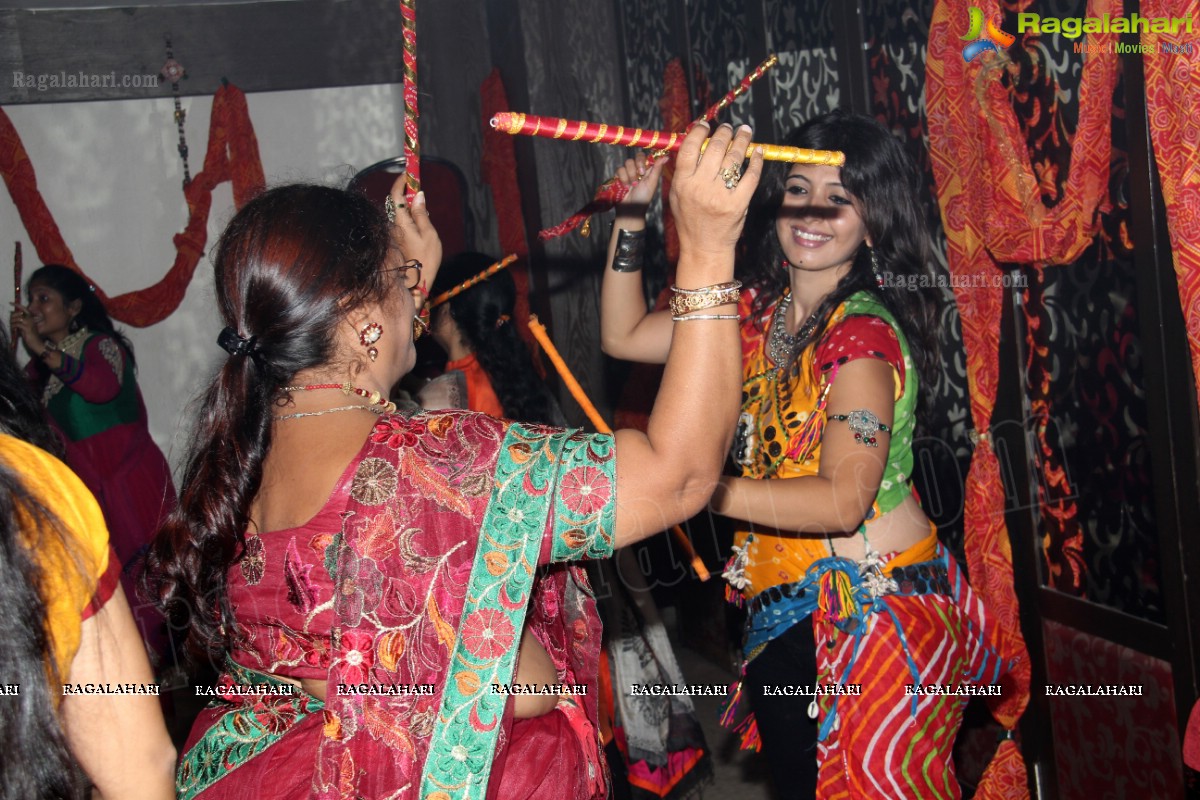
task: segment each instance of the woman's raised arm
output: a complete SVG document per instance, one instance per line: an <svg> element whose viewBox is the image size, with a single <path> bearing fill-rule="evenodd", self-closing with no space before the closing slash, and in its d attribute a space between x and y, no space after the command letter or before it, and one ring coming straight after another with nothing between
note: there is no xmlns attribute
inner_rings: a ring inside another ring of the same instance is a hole
<svg viewBox="0 0 1200 800"><path fill-rule="evenodd" d="M674 322L665 370L646 433L624 430L617 432L617 478L616 545L625 546L687 519L705 506L716 484L735 425L740 401L741 361L735 303L727 302ZM734 252L752 195L762 171L762 152L755 151L740 182L732 176L745 160L752 132L745 125L735 133L726 124L717 129L703 155L700 148L709 131L707 126L697 125L681 146L670 198L680 237L680 258L677 270L677 286L684 290L698 290L729 282L733 278Z"/></svg>
<svg viewBox="0 0 1200 800"><path fill-rule="evenodd" d="M644 253L647 209L657 191L666 159L659 159L647 170L644 155L639 153L636 158L627 160L617 173L617 179L631 187L623 201L618 205L603 277L601 300L601 342L603 351L614 358L649 363L665 363L671 342L672 320L667 312L647 312L643 289L641 269Z"/></svg>

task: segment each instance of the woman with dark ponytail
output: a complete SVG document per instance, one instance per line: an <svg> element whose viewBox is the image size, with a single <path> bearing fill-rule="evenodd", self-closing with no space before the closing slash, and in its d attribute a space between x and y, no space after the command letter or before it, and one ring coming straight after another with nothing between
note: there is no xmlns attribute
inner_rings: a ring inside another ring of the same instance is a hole
<svg viewBox="0 0 1200 800"><path fill-rule="evenodd" d="M516 300L515 282L508 270L503 270L457 293L432 311L431 335L448 355L444 374L422 389L418 398L424 408L462 407L509 419L547 424L563 424L561 412L536 372L528 348L519 336L513 318ZM486 270L496 260L484 254L467 252L446 259L430 292L436 297Z"/></svg>
<svg viewBox="0 0 1200 800"><path fill-rule="evenodd" d="M752 712L739 726L745 746L762 746L779 798L851 797L959 797L951 750L966 705L963 695L907 694L904 685L995 683L1005 667L988 645L992 624L933 529L913 489L913 444L921 397L937 370L936 303L917 171L898 139L869 116L838 110L807 120L785 144L844 153L844 166L773 163L765 171L746 223L739 267L749 288L740 303L743 368L742 410L732 452L738 474L722 478L709 509L741 521L727 569L727 598L747 608L742 679L722 721L733 723L742 697ZM630 159L617 176L632 188L617 215L602 295L602 334L607 353L635 361L659 361L672 340L668 315L646 311L638 268L645 209L656 189L660 171ZM778 692L778 686L809 687L858 684L860 693Z"/></svg>
<svg viewBox="0 0 1200 800"><path fill-rule="evenodd" d="M88 491L64 464L36 445L57 445L9 352L7 338L0 332L0 609L0 738L6 750L0 761L0 800L82 800L86 797L164 799L175 797L171 777L175 756L160 712L149 664L118 580L119 565L111 558L102 514ZM82 687L131 684L143 687L143 692L110 696L86 692Z"/></svg>
<svg viewBox="0 0 1200 800"><path fill-rule="evenodd" d="M152 592L198 658L212 658L222 672L218 699L197 718L176 778L182 800L229 798L599 798L608 794L597 748L595 689L599 636L594 601L577 566L540 575L538 565L600 557L696 513L710 493L735 421L737 396L736 325L708 319L680 326L648 433L621 431L615 437L502 421L469 410L401 416L385 398L414 363L418 315L441 261L441 246L421 193L408 208L400 179L386 202L395 223L357 194L315 186L280 186L247 203L230 222L215 252L215 291L224 329L217 340L228 356L203 398L177 510L166 523L147 558ZM741 187L732 191L716 179L728 154L743 160L751 132L720 129L701 155L702 125L683 142L673 198L687 254L678 267L680 285L723 306L729 293L714 286L732 279L733 247L762 162L757 155ZM704 398L687 391L694 381L708 388Z"/></svg>
<svg viewBox="0 0 1200 800"><path fill-rule="evenodd" d="M138 384L132 348L127 338L117 330L91 286L75 271L53 263L35 270L28 282L29 307L14 309L11 320L32 359L26 366L27 377L40 396L46 415L64 444L64 459L100 502L124 576L126 592L132 598L137 581L132 567L176 500L168 463L149 433L146 410ZM140 612L144 635L159 650L158 628L162 622Z"/></svg>

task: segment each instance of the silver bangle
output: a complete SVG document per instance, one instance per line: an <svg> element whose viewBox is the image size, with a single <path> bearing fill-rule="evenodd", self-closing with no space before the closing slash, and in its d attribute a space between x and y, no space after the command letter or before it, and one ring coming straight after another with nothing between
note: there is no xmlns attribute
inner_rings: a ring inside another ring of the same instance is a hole
<svg viewBox="0 0 1200 800"><path fill-rule="evenodd" d="M739 320L738 314L692 314L690 315L678 315L672 316L672 321L713 320Z"/></svg>
<svg viewBox="0 0 1200 800"><path fill-rule="evenodd" d="M633 231L622 228L618 231L616 247L612 267L614 271L625 273L637 272L641 270L644 262L644 250L646 235L646 229Z"/></svg>
<svg viewBox="0 0 1200 800"><path fill-rule="evenodd" d="M741 281L736 280L725 282L695 289L684 289L674 285L671 286L671 291L676 294L688 296L691 295L701 295L721 291L728 291L741 289L743 285Z"/></svg>

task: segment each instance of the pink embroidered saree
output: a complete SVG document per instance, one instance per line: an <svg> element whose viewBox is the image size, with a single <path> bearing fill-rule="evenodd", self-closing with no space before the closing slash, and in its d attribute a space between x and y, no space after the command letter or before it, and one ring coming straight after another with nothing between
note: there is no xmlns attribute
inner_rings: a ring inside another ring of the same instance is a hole
<svg viewBox="0 0 1200 800"><path fill-rule="evenodd" d="M218 698L197 719L178 771L180 798L451 798L589 798L607 796L606 777L598 749L595 692L600 633L594 602L582 570L560 562L611 555L615 501L615 463L611 437L508 423L470 412L382 417L321 512L302 527L247 536L246 557L228 573L229 597L239 625ZM509 694L495 690L511 683L521 630L526 621L557 667L560 687L542 687L561 698L557 709L539 718L513 720ZM327 680L326 703L303 693L271 675Z"/></svg>

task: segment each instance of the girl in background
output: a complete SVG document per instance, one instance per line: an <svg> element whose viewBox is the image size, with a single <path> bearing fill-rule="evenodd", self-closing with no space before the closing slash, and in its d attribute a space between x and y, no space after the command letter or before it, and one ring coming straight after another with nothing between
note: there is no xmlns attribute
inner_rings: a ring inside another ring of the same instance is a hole
<svg viewBox="0 0 1200 800"><path fill-rule="evenodd" d="M417 398L424 408L467 408L503 418L546 424L565 424L562 414L536 371L528 348L518 334L513 316L516 300L515 282L508 270L502 270L454 296L432 310L431 334L449 357L444 373L421 389ZM468 252L446 259L430 292L435 297L486 270L496 261L485 254Z"/></svg>
<svg viewBox="0 0 1200 800"><path fill-rule="evenodd" d="M122 581L129 598L135 597L136 577L134 565L177 500L168 463L150 434L145 406L138 386L133 350L127 338L117 330L93 289L79 274L64 266L52 264L37 269L28 280L29 307L15 309L10 320L31 357L25 374L40 397L47 417L64 444L64 460L92 492L103 512L122 571ZM150 608L140 609L138 616L145 637L161 652L160 620Z"/></svg>

